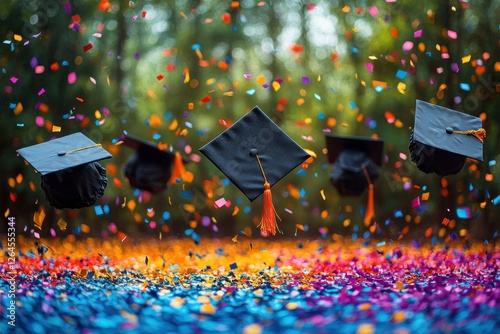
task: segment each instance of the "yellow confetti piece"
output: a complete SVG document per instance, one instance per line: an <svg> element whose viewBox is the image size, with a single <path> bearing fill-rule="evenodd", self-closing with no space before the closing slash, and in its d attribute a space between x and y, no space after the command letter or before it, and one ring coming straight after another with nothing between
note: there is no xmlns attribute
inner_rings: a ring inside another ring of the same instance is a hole
<svg viewBox="0 0 500 334"><path fill-rule="evenodd" d="M52 128L52 132L61 132L61 127L59 126L53 125Z"/></svg>
<svg viewBox="0 0 500 334"><path fill-rule="evenodd" d="M256 78L257 82L258 85L262 85L264 84L266 80L264 76L262 75Z"/></svg>
<svg viewBox="0 0 500 334"><path fill-rule="evenodd" d="M403 95L405 95L406 84L402 82L399 82L397 86L397 88L398 92L402 94Z"/></svg>
<svg viewBox="0 0 500 334"><path fill-rule="evenodd" d="M427 193L423 193L421 196L421 198L423 201L427 201L429 199L430 193L431 192L425 192Z"/></svg>
<svg viewBox="0 0 500 334"><path fill-rule="evenodd" d="M305 151L312 157L317 158L317 156L315 152L311 150L307 149L304 149L304 151Z"/></svg>
<svg viewBox="0 0 500 334"><path fill-rule="evenodd" d="M22 36L17 34L14 34L14 40L18 41L22 41Z"/></svg>
<svg viewBox="0 0 500 334"><path fill-rule="evenodd" d="M341 125L343 127L347 127L350 125L348 123L344 122L342 122Z"/></svg>
<svg viewBox="0 0 500 334"><path fill-rule="evenodd" d="M190 77L189 70L186 66L183 71L184 79L184 83L188 83L190 81Z"/></svg>
<svg viewBox="0 0 500 334"><path fill-rule="evenodd" d="M110 79L108 74L106 77L106 79L107 85L110 86Z"/></svg>
<svg viewBox="0 0 500 334"><path fill-rule="evenodd" d="M362 310L369 310L371 309L371 305L368 303L363 303L359 305L359 309Z"/></svg>
<svg viewBox="0 0 500 334"><path fill-rule="evenodd" d="M187 19L187 17L185 13L181 11L180 14L184 19Z"/></svg>
<svg viewBox="0 0 500 334"><path fill-rule="evenodd" d="M18 184L22 183L23 179L23 176L20 172L16 177L16 179L15 179Z"/></svg>
<svg viewBox="0 0 500 334"><path fill-rule="evenodd" d="M243 329L243 334L261 334L263 329L262 328L259 324L252 324L245 326Z"/></svg>
<svg viewBox="0 0 500 334"><path fill-rule="evenodd" d="M238 235L235 235L231 240L233 241L231 242L238 243L238 239L237 241Z"/></svg>
<svg viewBox="0 0 500 334"><path fill-rule="evenodd" d="M65 231L67 226L67 222L65 221L61 218L60 218L57 223L57 224L61 231Z"/></svg>
<svg viewBox="0 0 500 334"><path fill-rule="evenodd" d="M326 200L326 198L325 194L324 189L321 189L320 192L321 195L323 200Z"/></svg>
<svg viewBox="0 0 500 334"><path fill-rule="evenodd" d="M214 314L215 312L215 308L212 304L208 303L204 304L200 307L200 312L204 314Z"/></svg>
<svg viewBox="0 0 500 334"><path fill-rule="evenodd" d="M373 334L375 331L375 326L372 324L360 324L357 329L356 334Z"/></svg>
<svg viewBox="0 0 500 334"><path fill-rule="evenodd" d="M294 310L298 308L299 305L295 302L291 302L287 303L285 307L286 307L286 309L290 310Z"/></svg>
<svg viewBox="0 0 500 334"><path fill-rule="evenodd" d="M174 130L178 127L178 123L177 119L173 119L173 120L169 127L169 130Z"/></svg>
<svg viewBox="0 0 500 334"><path fill-rule="evenodd" d="M403 283L398 281L398 282L395 283L395 286L396 290L401 291L403 288Z"/></svg>
<svg viewBox="0 0 500 334"><path fill-rule="evenodd" d="M14 178L9 178L8 181L9 186L12 188L14 188L16 184L16 182Z"/></svg>
<svg viewBox="0 0 500 334"><path fill-rule="evenodd" d="M4 214L4 217L7 218L10 214L10 210L11 209L7 208Z"/></svg>
<svg viewBox="0 0 500 334"><path fill-rule="evenodd" d="M125 207L127 202L127 198L125 197L124 196L124 200L122 204L121 203L121 208L124 208Z"/></svg>
<svg viewBox="0 0 500 334"><path fill-rule="evenodd" d="M170 302L170 306L174 308L179 308L183 306L185 302L181 297L174 297Z"/></svg>
<svg viewBox="0 0 500 334"><path fill-rule="evenodd" d="M213 85L211 84L215 83L216 79L214 78L210 78L206 80L206 85Z"/></svg>
<svg viewBox="0 0 500 334"><path fill-rule="evenodd" d="M302 105L306 102L305 101L303 98L299 98L297 101L297 105L301 106Z"/></svg>
<svg viewBox="0 0 500 334"><path fill-rule="evenodd" d="M81 224L80 227L81 231L84 233L89 233L91 229L90 228L89 226L85 224Z"/></svg>
<svg viewBox="0 0 500 334"><path fill-rule="evenodd" d="M46 215L44 210L41 207L40 211L36 211L34 214L33 220L35 224L35 227L39 228L41 230Z"/></svg>
<svg viewBox="0 0 500 334"><path fill-rule="evenodd" d="M398 311L393 314L392 319L395 322L400 322L405 320L406 318L406 317L405 313L401 311Z"/></svg>
<svg viewBox="0 0 500 334"><path fill-rule="evenodd" d="M273 81L272 85L274 90L277 91L280 89L281 85L280 86L279 82Z"/></svg>
<svg viewBox="0 0 500 334"><path fill-rule="evenodd" d="M470 62L471 58L471 55L466 56L462 57L462 63L466 63Z"/></svg>

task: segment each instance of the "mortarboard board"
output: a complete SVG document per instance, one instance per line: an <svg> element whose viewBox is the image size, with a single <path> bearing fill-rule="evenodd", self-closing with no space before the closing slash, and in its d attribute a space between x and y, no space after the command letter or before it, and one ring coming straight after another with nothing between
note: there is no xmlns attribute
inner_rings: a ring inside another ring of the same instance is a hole
<svg viewBox="0 0 500 334"><path fill-rule="evenodd" d="M120 138L123 144L137 151L130 156L125 167L125 174L131 186L142 190L146 190L152 193L158 193L166 189L169 181L173 182L185 173L182 158L178 152L172 152L159 149L157 144L125 133Z"/></svg>
<svg viewBox="0 0 500 334"><path fill-rule="evenodd" d="M18 154L31 164L37 172L41 174L41 185L51 206L60 209L68 208L75 209L91 206L102 196L107 185L106 170L97 161L113 157L110 153L84 135L80 132L17 150Z"/></svg>
<svg viewBox="0 0 500 334"><path fill-rule="evenodd" d="M368 187L368 202L364 221L367 226L374 214L373 201L373 183L379 176L378 168L382 163L383 148L384 140L365 137L326 135L326 142L328 153L328 162L335 164L330 175L330 180L341 196L360 196Z"/></svg>
<svg viewBox="0 0 500 334"><path fill-rule="evenodd" d="M485 138L486 133L482 126L482 119L450 109L422 101L416 100L415 121L413 130L410 136L410 141L409 148L411 155L411 159L417 166L422 171L426 173L435 173L441 176L457 174L463 167L468 156L476 160L483 161L483 138Z"/></svg>
<svg viewBox="0 0 500 334"><path fill-rule="evenodd" d="M275 213L270 196L270 188L300 164L310 157L307 153L269 118L259 107L255 106L254 108L219 135L201 148L200 151L226 175L233 184L237 186L251 202L264 193L264 201L263 220L260 225L261 229L265 235L270 234L275 234L275 226L267 225L267 218L274 219Z"/></svg>

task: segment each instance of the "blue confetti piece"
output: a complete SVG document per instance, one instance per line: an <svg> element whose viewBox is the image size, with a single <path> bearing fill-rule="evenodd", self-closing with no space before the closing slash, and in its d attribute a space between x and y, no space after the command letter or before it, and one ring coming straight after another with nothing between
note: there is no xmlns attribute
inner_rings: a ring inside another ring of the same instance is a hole
<svg viewBox="0 0 500 334"><path fill-rule="evenodd" d="M103 206L103 210L105 214L109 214L110 210L109 206L106 204Z"/></svg>
<svg viewBox="0 0 500 334"><path fill-rule="evenodd" d="M325 119L325 113L321 112L323 113L318 113L317 117L320 121L321 120Z"/></svg>
<svg viewBox="0 0 500 334"><path fill-rule="evenodd" d="M96 205L98 206L94 206L94 208L96 215L102 215L104 213L103 209L101 205Z"/></svg>
<svg viewBox="0 0 500 334"><path fill-rule="evenodd" d="M403 79L407 76L407 71L399 70L398 70L396 74L396 76L397 78L402 80Z"/></svg>
<svg viewBox="0 0 500 334"><path fill-rule="evenodd" d="M352 47L351 50L354 54L357 54L358 53L358 49L356 47Z"/></svg>
<svg viewBox="0 0 500 334"><path fill-rule="evenodd" d="M249 95L254 95L256 91L256 89L250 89L246 91L246 94Z"/></svg>
<svg viewBox="0 0 500 334"><path fill-rule="evenodd" d="M300 196L300 198L304 198L305 194L306 196L306 191L303 187L299 192Z"/></svg>
<svg viewBox="0 0 500 334"><path fill-rule="evenodd" d="M231 270L237 269L238 267L236 263L231 263L233 264L229 264L231 265L229 266Z"/></svg>
<svg viewBox="0 0 500 334"><path fill-rule="evenodd" d="M245 214L247 214L251 212L251 207L250 206L246 206L243 210Z"/></svg>
<svg viewBox="0 0 500 334"><path fill-rule="evenodd" d="M379 247L384 246L386 244L385 241L382 241L376 244L378 245L375 246Z"/></svg>
<svg viewBox="0 0 500 334"><path fill-rule="evenodd" d="M459 218L466 219L471 217L470 207L460 207L456 209L456 213L458 217Z"/></svg>
<svg viewBox="0 0 500 334"><path fill-rule="evenodd" d="M494 160L492 160L488 162L488 164L490 167L496 165L496 161Z"/></svg>
<svg viewBox="0 0 500 334"><path fill-rule="evenodd" d="M14 103L10 103L9 106L10 109L14 109L16 106L16 104Z"/></svg>
<svg viewBox="0 0 500 334"><path fill-rule="evenodd" d="M352 109L356 109L357 107L357 106L356 102L352 101L351 102L350 100L349 105Z"/></svg>
<svg viewBox="0 0 500 334"><path fill-rule="evenodd" d="M471 182L469 185L469 191L472 191L474 188Z"/></svg>
<svg viewBox="0 0 500 334"><path fill-rule="evenodd" d="M191 47L192 50L200 50L201 48L200 44L193 44Z"/></svg>
<svg viewBox="0 0 500 334"><path fill-rule="evenodd" d="M332 87L330 87L330 90L334 93L336 93L336 90Z"/></svg>
<svg viewBox="0 0 500 334"><path fill-rule="evenodd" d="M159 140L161 137L161 135L157 133L155 134L154 134L152 138L155 140Z"/></svg>
<svg viewBox="0 0 500 334"><path fill-rule="evenodd" d="M173 117L173 113L170 111L169 111L164 114L164 118L165 120L169 120Z"/></svg>
<svg viewBox="0 0 500 334"><path fill-rule="evenodd" d="M225 178L227 179L223 179L222 182L224 186L228 186L230 183L229 179Z"/></svg>
<svg viewBox="0 0 500 334"><path fill-rule="evenodd" d="M493 198L493 203L494 205L498 205L500 202L500 195L498 195L494 200Z"/></svg>
<svg viewBox="0 0 500 334"><path fill-rule="evenodd" d="M296 172L296 175L301 175L301 176L306 174L307 171L305 171L307 170L302 168L300 169Z"/></svg>
<svg viewBox="0 0 500 334"><path fill-rule="evenodd" d="M369 238L371 234L370 231L366 230L368 231L366 231L363 233L363 237L364 239L368 239Z"/></svg>
<svg viewBox="0 0 500 334"><path fill-rule="evenodd" d="M61 64L63 65L61 66L69 66L69 62L65 60L64 61L63 60Z"/></svg>
<svg viewBox="0 0 500 334"><path fill-rule="evenodd" d="M403 217L403 214L401 210L397 210L394 214L394 215L396 218L400 218Z"/></svg>
<svg viewBox="0 0 500 334"><path fill-rule="evenodd" d="M470 91L470 85L467 83L460 83L460 88L465 91Z"/></svg>
<svg viewBox="0 0 500 334"><path fill-rule="evenodd" d="M190 200L193 198L193 193L188 191L181 190L179 193L180 193L180 195L183 199Z"/></svg>
<svg viewBox="0 0 500 334"><path fill-rule="evenodd" d="M380 85L378 85L373 89L378 93L379 93L383 91L384 89L384 87Z"/></svg>
<svg viewBox="0 0 500 334"><path fill-rule="evenodd" d="M163 213L162 218L165 220L169 220L171 216L170 212L166 211L164 212Z"/></svg>
<svg viewBox="0 0 500 334"><path fill-rule="evenodd" d="M148 265L149 260L147 255L145 258L145 264Z"/></svg>
<svg viewBox="0 0 500 334"><path fill-rule="evenodd" d="M321 96L315 93L314 96L316 99L321 101Z"/></svg>
<svg viewBox="0 0 500 334"><path fill-rule="evenodd" d="M353 233L352 236L352 240L355 241L359 238L358 237L356 233Z"/></svg>

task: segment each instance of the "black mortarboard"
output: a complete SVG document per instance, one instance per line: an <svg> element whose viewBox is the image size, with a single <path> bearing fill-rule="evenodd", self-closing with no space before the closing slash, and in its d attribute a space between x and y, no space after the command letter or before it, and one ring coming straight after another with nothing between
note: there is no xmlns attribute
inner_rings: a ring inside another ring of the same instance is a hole
<svg viewBox="0 0 500 334"><path fill-rule="evenodd" d="M68 208L75 209L92 206L103 194L107 184L106 169L96 162L103 159L112 158L111 154L83 134L79 132L73 134L17 150L18 154L31 164L37 172L41 174L41 185L51 206L60 209Z"/></svg>
<svg viewBox="0 0 500 334"><path fill-rule="evenodd" d="M328 162L334 164L330 177L331 182L341 196L359 196L368 186L372 182L376 180L379 176L378 167L382 162L383 147L384 143L383 140L364 137L326 135L326 142L328 153Z"/></svg>
<svg viewBox="0 0 500 334"><path fill-rule="evenodd" d="M230 181L238 187L251 202L264 193L264 200L263 221L275 215L269 190L272 186L303 162L311 156L307 153L269 118L259 107L255 106L254 108L219 135L199 150L209 159L228 177ZM261 222L261 230L267 234L274 234L276 230L272 227L268 228L267 222Z"/></svg>
<svg viewBox="0 0 500 334"><path fill-rule="evenodd" d="M417 100L415 114L415 122L413 130L410 136L410 141L409 148L411 155L411 159L417 166L422 171L426 173L435 173L441 176L457 174L463 167L468 156L476 160L483 161L483 139L486 133L482 126L482 119L440 106Z"/></svg>
<svg viewBox="0 0 500 334"><path fill-rule="evenodd" d="M159 193L167 188L168 182L172 180L172 175L178 173L173 171L173 167L176 163L176 157L181 160L180 162L182 165L182 159L179 153L159 149L156 143L144 140L125 133L121 137L123 144L137 151L130 156L125 167L125 174L131 186L142 190L146 190L152 193ZM175 175L176 178L181 175Z"/></svg>
<svg viewBox="0 0 500 334"><path fill-rule="evenodd" d="M199 150L218 167L245 195L251 202L263 193L263 175L256 156L258 155L267 180L271 187L296 167L310 157L307 153L269 118L257 105L249 112L211 141Z"/></svg>

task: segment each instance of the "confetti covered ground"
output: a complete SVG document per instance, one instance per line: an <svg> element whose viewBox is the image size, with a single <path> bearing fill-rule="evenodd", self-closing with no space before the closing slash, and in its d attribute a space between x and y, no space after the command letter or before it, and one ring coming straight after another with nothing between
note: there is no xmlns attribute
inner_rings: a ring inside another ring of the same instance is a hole
<svg viewBox="0 0 500 334"><path fill-rule="evenodd" d="M17 242L18 270L16 281L16 329L18 333L269 333L466 333L474 332L495 333L500 327L500 252L497 246L474 244L466 246L462 243L427 246L400 243L350 242L326 240L254 239L204 239L197 245L190 239L143 240L128 238L122 242L116 240L86 239L76 240L72 236L63 240L56 239L33 241L19 237ZM7 314L9 283L8 255L4 248L1 259L1 313ZM0 325L0 331L4 333L11 329L4 320Z"/></svg>

